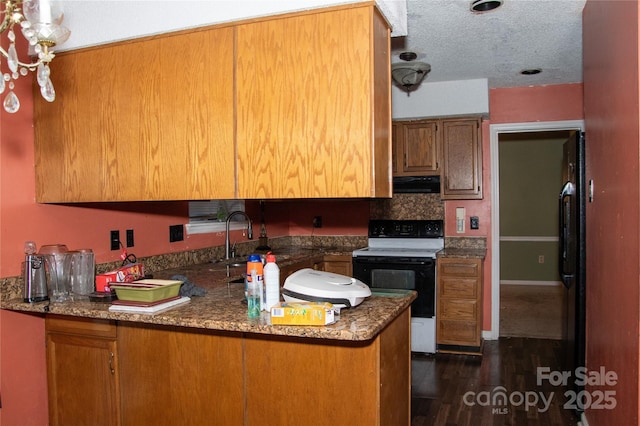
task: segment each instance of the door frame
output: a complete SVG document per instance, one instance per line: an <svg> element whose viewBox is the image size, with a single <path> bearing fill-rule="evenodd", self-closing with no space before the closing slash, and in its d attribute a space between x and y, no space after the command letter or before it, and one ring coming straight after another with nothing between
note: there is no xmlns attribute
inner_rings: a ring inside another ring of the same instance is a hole
<svg viewBox="0 0 640 426"><path fill-rule="evenodd" d="M499 134L504 133L531 133L549 131L576 130L584 132L585 126L584 120L566 120L564 121L532 122L490 124L489 128L490 134L491 184L492 188L491 211L491 305L491 330L483 334L485 339L495 340L499 339L500 307L500 240L499 195ZM560 188L560 181L557 188Z"/></svg>

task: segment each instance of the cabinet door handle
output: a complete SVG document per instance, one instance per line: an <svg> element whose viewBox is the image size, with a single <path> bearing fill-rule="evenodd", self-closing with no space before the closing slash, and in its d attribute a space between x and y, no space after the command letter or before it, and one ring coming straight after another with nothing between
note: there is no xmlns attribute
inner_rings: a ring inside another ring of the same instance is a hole
<svg viewBox="0 0 640 426"><path fill-rule="evenodd" d="M112 352L110 352L109 362L109 366L110 372L113 376L115 373L115 371L113 367L114 353Z"/></svg>

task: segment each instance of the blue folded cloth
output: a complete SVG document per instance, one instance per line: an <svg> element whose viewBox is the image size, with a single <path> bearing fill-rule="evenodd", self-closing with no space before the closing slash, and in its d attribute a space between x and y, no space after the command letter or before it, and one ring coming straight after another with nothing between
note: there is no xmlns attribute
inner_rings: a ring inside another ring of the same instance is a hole
<svg viewBox="0 0 640 426"><path fill-rule="evenodd" d="M206 289L197 286L192 282L185 276L181 275L175 275L170 278L173 280L184 281L180 288L179 293L180 296L192 297L193 296L204 296L206 293Z"/></svg>

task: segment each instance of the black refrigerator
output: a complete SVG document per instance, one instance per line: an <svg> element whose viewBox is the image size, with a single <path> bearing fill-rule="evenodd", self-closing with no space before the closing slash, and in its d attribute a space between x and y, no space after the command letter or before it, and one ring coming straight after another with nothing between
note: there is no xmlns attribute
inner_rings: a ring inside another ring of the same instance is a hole
<svg viewBox="0 0 640 426"><path fill-rule="evenodd" d="M562 187L559 198L560 204L559 214L560 252L559 266L561 279L567 290L567 299L565 340L566 348L565 371L571 371L571 379L575 379L576 368L585 367L586 341L586 244L585 238L586 228L585 213L586 207L585 142L584 133L577 131L573 131L570 138L564 143L563 156L563 178ZM568 386L577 392L583 390L583 386L578 386L574 381L570 381ZM577 411L582 411L580 406Z"/></svg>

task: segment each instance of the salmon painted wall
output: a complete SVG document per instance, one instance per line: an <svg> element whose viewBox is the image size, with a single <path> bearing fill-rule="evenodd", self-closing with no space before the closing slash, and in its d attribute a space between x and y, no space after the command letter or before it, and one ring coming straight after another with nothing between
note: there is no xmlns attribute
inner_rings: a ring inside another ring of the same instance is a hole
<svg viewBox="0 0 640 426"><path fill-rule="evenodd" d="M587 348L586 361L588 370L597 370L601 367L617 373L618 383L611 387L588 387L590 391L614 390L616 402L615 409L590 409L585 413L590 426L602 426L618 424L636 425L640 419L639 391L640 251L639 225L640 221L640 168L639 49L639 5L637 1L600 1L588 0L583 13L583 45L587 170L587 180L593 179L595 191L593 203L587 203Z"/></svg>
<svg viewBox="0 0 640 426"><path fill-rule="evenodd" d="M368 232L368 223L370 212L370 201L366 200L311 200L288 202L290 215L289 229L290 235L312 236L333 235L358 236L366 236ZM312 228L313 216L322 216L322 228Z"/></svg>

